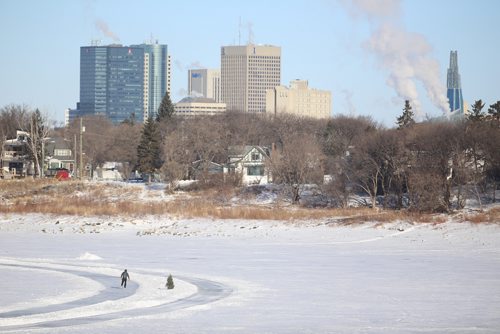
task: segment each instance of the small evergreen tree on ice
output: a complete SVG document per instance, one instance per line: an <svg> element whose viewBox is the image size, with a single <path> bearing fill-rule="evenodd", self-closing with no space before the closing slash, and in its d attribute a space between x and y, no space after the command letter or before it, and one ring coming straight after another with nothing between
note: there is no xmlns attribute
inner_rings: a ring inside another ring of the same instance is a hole
<svg viewBox="0 0 500 334"><path fill-rule="evenodd" d="M171 274L170 274L167 279L167 281L166 285L167 289L174 289L174 284L173 279Z"/></svg>

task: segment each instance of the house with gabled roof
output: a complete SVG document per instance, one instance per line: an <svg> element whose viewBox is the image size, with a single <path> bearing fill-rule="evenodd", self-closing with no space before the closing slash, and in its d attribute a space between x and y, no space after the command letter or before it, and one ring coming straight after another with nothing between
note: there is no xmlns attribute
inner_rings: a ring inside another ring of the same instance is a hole
<svg viewBox="0 0 500 334"><path fill-rule="evenodd" d="M62 169L67 169L72 175L75 171L76 165L75 161L76 161L75 153L73 149L72 141L59 137L54 137L46 139L45 148L45 163L47 167L45 174L47 176L52 176L56 174L57 170Z"/></svg>
<svg viewBox="0 0 500 334"><path fill-rule="evenodd" d="M241 180L243 185L258 184L267 184L270 180L269 172L266 163L270 156L270 152L269 148L262 146L232 146L228 148L228 160L226 165L224 168L224 173L229 174L237 174L241 175Z"/></svg>

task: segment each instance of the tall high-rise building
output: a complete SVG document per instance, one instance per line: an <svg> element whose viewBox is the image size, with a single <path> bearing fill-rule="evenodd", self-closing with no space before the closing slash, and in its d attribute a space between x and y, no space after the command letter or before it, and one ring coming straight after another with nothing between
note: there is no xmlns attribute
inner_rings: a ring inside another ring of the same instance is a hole
<svg viewBox="0 0 500 334"><path fill-rule="evenodd" d="M257 113L266 111L266 91L280 85L281 73L281 47L269 46L254 45L253 44L241 46L225 46L221 47L221 70L222 100L227 106L227 110Z"/></svg>
<svg viewBox="0 0 500 334"><path fill-rule="evenodd" d="M144 50L144 121L150 116L155 117L162 100L166 92L171 93L171 61L170 56L168 53L168 46L152 42L149 44L134 45Z"/></svg>
<svg viewBox="0 0 500 334"><path fill-rule="evenodd" d="M461 80L458 68L457 51L450 51L450 63L449 67L447 71L447 95L449 102L451 112L456 112L462 114L464 113L464 106L461 85Z"/></svg>
<svg viewBox="0 0 500 334"><path fill-rule="evenodd" d="M188 92L189 96L194 97L202 97L212 99L217 103L221 102L221 77L220 70L216 69L189 69L188 72Z"/></svg>
<svg viewBox="0 0 500 334"><path fill-rule="evenodd" d="M144 121L150 115L154 117L157 111L165 92L170 91L170 58L168 54L166 45L150 44L129 46L116 45L100 46L96 45L81 47L80 52L80 90L79 115L102 115L108 117L114 124L133 119L140 122Z"/></svg>

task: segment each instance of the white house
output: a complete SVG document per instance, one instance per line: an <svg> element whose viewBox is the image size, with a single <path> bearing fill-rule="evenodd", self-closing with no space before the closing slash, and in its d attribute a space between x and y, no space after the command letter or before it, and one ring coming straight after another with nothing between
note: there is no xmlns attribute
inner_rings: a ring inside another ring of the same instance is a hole
<svg viewBox="0 0 500 334"><path fill-rule="evenodd" d="M234 146L229 147L228 158L228 162L224 169L225 174L237 173L241 175L243 185L258 184L267 184L270 178L268 169L266 166L266 160L270 157L270 152L267 147L257 146Z"/></svg>

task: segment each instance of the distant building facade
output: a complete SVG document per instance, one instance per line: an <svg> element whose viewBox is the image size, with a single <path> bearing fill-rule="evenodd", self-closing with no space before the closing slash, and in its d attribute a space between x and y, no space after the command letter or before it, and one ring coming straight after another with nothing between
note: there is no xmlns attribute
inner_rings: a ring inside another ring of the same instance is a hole
<svg viewBox="0 0 500 334"><path fill-rule="evenodd" d="M331 91L312 89L308 87L308 81L304 80L292 80L289 87L279 86L267 90L266 95L266 113L274 115L286 113L301 116L316 118L329 118L331 115Z"/></svg>
<svg viewBox="0 0 500 334"><path fill-rule="evenodd" d="M77 114L81 116L92 115L102 115L107 117L114 123L119 123L128 120L143 121L150 115L155 115L165 92L170 91L170 58L168 54L166 45L152 44L143 44L132 46L113 45L103 46L95 45L80 47L80 100Z"/></svg>
<svg viewBox="0 0 500 334"><path fill-rule="evenodd" d="M240 46L225 46L221 47L221 73L222 95L222 102L226 103L228 110L256 113L264 113L266 109L266 91L280 85L281 75L281 48L276 46L250 45Z"/></svg>
<svg viewBox="0 0 500 334"><path fill-rule="evenodd" d="M171 58L168 52L168 46L156 43L136 45L133 46L144 49L144 85L143 89L144 113L144 122L150 116L155 117L165 93L167 92L171 95Z"/></svg>
<svg viewBox="0 0 500 334"><path fill-rule="evenodd" d="M179 116L207 116L221 114L226 112L226 103L217 102L212 99L201 97L186 97L175 104L174 108L175 110L175 114Z"/></svg>
<svg viewBox="0 0 500 334"><path fill-rule="evenodd" d="M188 72L188 92L189 96L196 97L202 97L212 99L216 102L221 102L221 77L220 70L216 69L189 69Z"/></svg>
<svg viewBox="0 0 500 334"><path fill-rule="evenodd" d="M461 79L458 68L458 62L457 51L450 51L450 63L449 67L447 71L447 95L449 102L451 112L462 115L464 114L464 105L461 86Z"/></svg>

